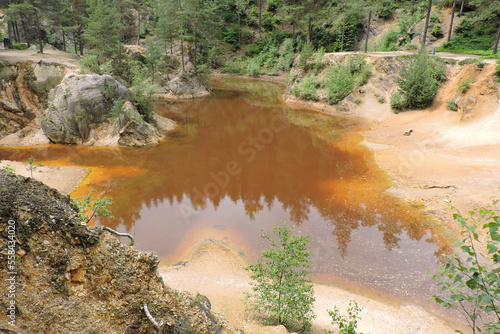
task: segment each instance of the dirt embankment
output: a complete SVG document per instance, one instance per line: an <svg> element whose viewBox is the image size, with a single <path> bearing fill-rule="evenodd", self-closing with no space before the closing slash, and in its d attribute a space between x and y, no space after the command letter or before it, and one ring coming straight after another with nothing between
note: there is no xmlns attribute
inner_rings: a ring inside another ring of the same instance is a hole
<svg viewBox="0 0 500 334"><path fill-rule="evenodd" d="M365 58L372 68L372 74L367 84L353 92L339 104L331 106L322 102L307 102L285 93L284 99L286 103L314 109L326 113L366 119L372 123L372 129L364 133L366 146L372 150L379 166L390 174L394 181L394 186L387 190L411 202L423 203L425 208L458 236L459 226L452 218L452 206L464 213L478 206L491 204L491 197L500 198L500 100L500 85L496 80L494 73L495 66L492 61L487 61L485 66L481 67L474 63L466 65L447 65L447 81L442 85L432 106L428 109L402 112L396 115L392 111L389 104L391 94L396 88L396 81L399 70L406 59L393 54L368 54ZM325 55L325 62L345 62L352 54L343 55ZM461 91L458 86L466 80L470 85L467 90ZM454 111L446 109L451 100L459 109ZM471 57L464 55L453 55L454 61ZM412 128L409 137L403 134ZM442 54L447 58L452 55Z"/></svg>
<svg viewBox="0 0 500 334"><path fill-rule="evenodd" d="M86 226L79 221L76 209L70 198L37 181L0 171L0 259L2 291L9 291L0 296L0 311L4 316L0 321L0 329L5 332L24 333L122 333L129 326L127 333L157 333L160 326L163 333L237 333L237 330L212 313L209 299L200 295L193 296L167 287L158 273L159 258L154 254L141 251L123 244L115 237L99 228ZM148 318L148 310L158 327Z"/></svg>

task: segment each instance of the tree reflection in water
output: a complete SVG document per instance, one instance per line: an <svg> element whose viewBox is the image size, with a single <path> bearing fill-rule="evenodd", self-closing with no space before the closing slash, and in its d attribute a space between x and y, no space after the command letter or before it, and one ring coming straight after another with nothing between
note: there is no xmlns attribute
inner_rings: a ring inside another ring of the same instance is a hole
<svg viewBox="0 0 500 334"><path fill-rule="evenodd" d="M441 255L448 247L439 234L430 229L422 212L383 192L391 182L376 166L370 152L359 146L356 131L361 123L286 107L278 100L283 88L274 84L233 79L217 82L220 89L210 98L186 102L158 104L157 113L176 119L180 125L173 137L157 146L141 148L94 148L59 146L22 150L0 149L0 158L23 161L33 154L37 161L62 159L66 164L82 166L102 166L106 175L92 185L99 190L107 186L111 177L114 183L109 193L115 200L112 209L115 220L100 221L113 228L130 232L137 228L138 247L155 250L164 255L176 248L187 233L206 221L221 221L218 226L227 226L243 235L251 243L259 243L260 228L269 229L285 217L298 225L300 230L311 235L316 272L337 272L339 266L350 272L345 275L354 281L370 255L372 249L380 257L388 257L377 261L386 263L395 262L388 270L408 270L416 266L434 266L437 260L431 254ZM390 280L381 274L383 267L378 274L367 274L365 281L373 281L375 277ZM400 264L408 258L415 262L411 268ZM422 254L422 263L414 259L415 254ZM391 272L392 277L399 281L398 273ZM426 269L419 268L417 274L421 275ZM382 248L375 243L383 239ZM363 236L352 233L362 231ZM231 217L221 218L225 213Z"/></svg>

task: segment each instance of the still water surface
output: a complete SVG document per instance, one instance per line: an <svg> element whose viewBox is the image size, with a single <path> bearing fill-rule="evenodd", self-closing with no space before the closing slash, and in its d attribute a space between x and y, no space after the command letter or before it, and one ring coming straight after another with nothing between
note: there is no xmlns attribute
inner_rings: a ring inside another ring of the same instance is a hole
<svg viewBox="0 0 500 334"><path fill-rule="evenodd" d="M211 97L194 101L157 104L157 113L179 121L179 128L167 141L155 146L143 148L104 148L52 145L39 148L0 148L0 158L24 161L31 155L47 164L71 165L92 167L91 188L99 190L109 187L107 194L113 197L113 220L103 219L99 223L135 235L137 248L158 252L165 263L174 263L183 259L194 245L208 238L224 242L252 259L265 246L260 237L261 229L269 230L284 219L302 233L311 236L311 250L315 280L333 282L349 288L408 301L419 301L427 304L434 285L427 271L436 271L438 255L447 249L447 245L423 212L384 192L391 182L376 166L370 152L359 145L361 123L288 107L279 101L284 88L276 84L239 79L218 79L213 83L217 88Z"/></svg>

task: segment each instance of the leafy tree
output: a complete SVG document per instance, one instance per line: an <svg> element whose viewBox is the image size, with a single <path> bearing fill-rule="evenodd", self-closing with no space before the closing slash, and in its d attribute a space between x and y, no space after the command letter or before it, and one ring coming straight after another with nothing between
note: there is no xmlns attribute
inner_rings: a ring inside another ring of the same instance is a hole
<svg viewBox="0 0 500 334"><path fill-rule="evenodd" d="M500 210L496 206L499 200L494 200L492 205L469 211L469 217L464 217L458 212L453 215L454 219L459 222L462 228L461 234L463 238L457 245L461 251L457 254L453 254L445 259L445 265L440 268L440 272L432 277L440 280L439 284L444 294L440 296L434 295L433 299L438 303L447 308L458 308L464 315L474 334L479 332L496 333L500 332L500 235L499 231L500 223ZM485 246L485 255L479 250Z"/></svg>
<svg viewBox="0 0 500 334"><path fill-rule="evenodd" d="M284 223L273 228L273 232L279 241L274 240L267 232L261 236L271 244L268 248L260 252L261 258L257 264L246 267L251 273L253 293L248 296L252 310L258 314L266 324L282 324L290 330L297 331L305 331L310 329L312 320L314 316L312 308L315 299L312 282L306 278L310 272L309 236L294 235L294 227L288 227Z"/></svg>

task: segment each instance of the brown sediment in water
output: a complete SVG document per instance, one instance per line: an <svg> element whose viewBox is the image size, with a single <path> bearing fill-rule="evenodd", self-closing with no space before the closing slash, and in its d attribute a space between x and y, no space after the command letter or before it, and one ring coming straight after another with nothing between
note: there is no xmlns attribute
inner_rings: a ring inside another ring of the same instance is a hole
<svg viewBox="0 0 500 334"><path fill-rule="evenodd" d="M224 242L234 249L243 251L249 260L254 259L257 251L267 246L260 240L261 229L269 230L285 218L301 233L310 235L315 277L345 286L356 286L404 301L424 299L429 294L430 276L424 266L436 268L436 256L447 250L449 243L446 237L420 207L415 207L385 192L393 181L377 167L370 151L359 145L366 123L287 107L280 103L281 87L260 82L223 79L215 97L202 100L158 105L158 113L177 119L181 124L174 137L158 145L141 149L125 148L49 147L40 150L26 149L25 158L32 154L56 163L84 166L93 170L76 197L91 186L100 192L112 184L107 194L114 198L113 212L117 220L102 219L96 222L135 235L138 248L156 251L170 263L186 259L198 241L210 238ZM1 149L0 156L9 155L8 149Z"/></svg>

